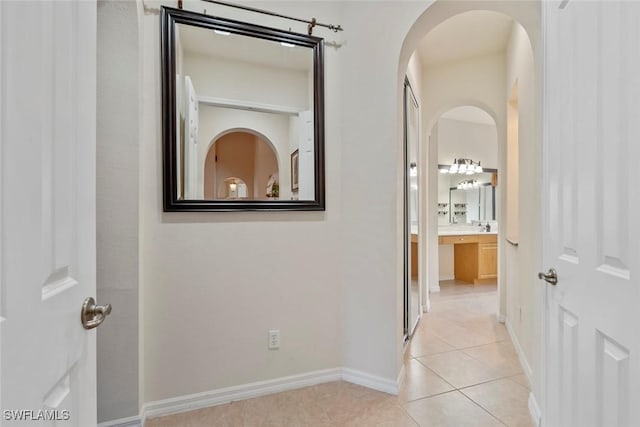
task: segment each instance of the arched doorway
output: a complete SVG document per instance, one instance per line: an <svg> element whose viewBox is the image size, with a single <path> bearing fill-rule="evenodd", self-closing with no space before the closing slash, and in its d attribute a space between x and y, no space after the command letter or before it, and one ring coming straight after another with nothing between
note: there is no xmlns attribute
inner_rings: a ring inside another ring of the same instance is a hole
<svg viewBox="0 0 640 427"><path fill-rule="evenodd" d="M426 274L420 285L432 292L438 291L439 245L443 240L438 227L445 217L452 218L450 200L439 200L438 178L439 160L437 123L454 107L469 106L483 109L492 122L495 148L495 163L491 168L501 172L495 192L495 213L497 218L498 302L492 310L494 322L507 322L503 333L512 337L533 389L540 388L542 379L538 335L541 316L541 294L534 275L541 260L540 213L534 197L527 200L517 194L540 194L541 170L541 91L535 59L540 56L539 23L539 4L518 5L483 2L451 2L437 1L420 15L409 31L401 51L397 86L400 94L401 82L407 75L417 89L423 107L420 163L422 172L421 193L422 207L426 213L421 219L420 229L425 231L422 242L420 263L425 266ZM520 228L519 239L507 239L513 232L507 233L507 224L527 224ZM474 156L461 153L446 159L449 164L461 156L477 161ZM424 292L423 306L429 307L428 293ZM454 350L465 342L455 342ZM480 222L480 215L472 221ZM465 339L473 340L470 333ZM513 87L518 89L513 97ZM527 162L517 161L526 158Z"/></svg>
<svg viewBox="0 0 640 427"><path fill-rule="evenodd" d="M264 136L252 131L232 129L213 139L208 149L204 162L204 199L260 199L279 198L279 170L276 150L273 146Z"/></svg>
<svg viewBox="0 0 640 427"><path fill-rule="evenodd" d="M429 212L437 212L437 225L439 234L447 234L466 229L497 237L499 221L497 207L499 201L498 134L493 112L476 106L466 105L452 108L440 114L430 130L429 144L435 146L430 149L437 154L434 165L432 161L429 166L438 168L437 183L436 206L429 205ZM484 255L478 262L475 271L461 268L468 261L463 258L461 253L463 248L439 239L437 249L431 255L438 270L436 279L430 282L432 291L439 292L441 283L449 285L456 280L463 282L474 283L496 284L497 276L497 242L484 242L478 255Z"/></svg>

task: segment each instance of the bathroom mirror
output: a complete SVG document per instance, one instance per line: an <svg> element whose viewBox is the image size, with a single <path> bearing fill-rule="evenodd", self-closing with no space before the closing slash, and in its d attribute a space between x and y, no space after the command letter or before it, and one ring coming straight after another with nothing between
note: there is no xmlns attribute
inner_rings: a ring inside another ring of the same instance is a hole
<svg viewBox="0 0 640 427"><path fill-rule="evenodd" d="M450 177L446 174L441 179L450 178L449 202L448 206L449 210L449 222L452 224L469 224L475 221L485 222L488 221L496 221L497 192L495 187L492 183L497 174L488 172L468 175L451 175Z"/></svg>
<svg viewBox="0 0 640 427"><path fill-rule="evenodd" d="M161 16L161 27L164 182L164 211L302 210L325 210L324 181L323 39L319 38L163 6Z"/></svg>

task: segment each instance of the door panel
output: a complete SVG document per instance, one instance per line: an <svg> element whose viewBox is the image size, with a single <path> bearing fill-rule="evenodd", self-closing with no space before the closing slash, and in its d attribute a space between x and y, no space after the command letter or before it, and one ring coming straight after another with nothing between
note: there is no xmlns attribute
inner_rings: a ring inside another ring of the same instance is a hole
<svg viewBox="0 0 640 427"><path fill-rule="evenodd" d="M543 2L545 29L544 151L545 179L544 268L555 267L558 273L558 286L546 285L546 347L545 426L625 426L640 425L640 409L629 404L640 399L640 376L639 367L640 337L638 333L640 294L637 276L640 265L640 227L631 218L640 205L638 194L630 185L640 178L634 163L640 152L639 98L640 92L640 34L637 23L640 18L640 5L636 2L596 2L572 0L568 2Z"/></svg>
<svg viewBox="0 0 640 427"><path fill-rule="evenodd" d="M0 332L1 410L19 411L8 417L3 411L3 425L57 425L88 426L96 424L95 357L95 331L84 331L80 321L80 311L84 298L95 294L95 73L96 7L94 2L59 1L55 2L20 2L2 1L0 5L0 26L2 33L0 56L0 132L2 147L2 191L1 196L2 228L2 323Z"/></svg>

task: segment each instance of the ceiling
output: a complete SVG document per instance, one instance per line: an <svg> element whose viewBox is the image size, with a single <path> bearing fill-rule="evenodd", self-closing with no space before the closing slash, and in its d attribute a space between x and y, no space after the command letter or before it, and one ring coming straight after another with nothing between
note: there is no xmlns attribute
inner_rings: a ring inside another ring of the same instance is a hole
<svg viewBox="0 0 640 427"><path fill-rule="evenodd" d="M503 52L506 48L513 24L513 19L500 13L488 11L470 11L450 18L437 26L425 36L416 50L424 66L432 66L490 54Z"/></svg>
<svg viewBox="0 0 640 427"><path fill-rule="evenodd" d="M234 34L224 35L218 34L211 30L189 25L177 24L181 45L186 53L195 53L207 56L245 62L272 67L293 70L311 71L313 64L313 49L298 46L292 47L286 47L277 42L246 36Z"/></svg>
<svg viewBox="0 0 640 427"><path fill-rule="evenodd" d="M493 118L486 112L479 108L471 106L463 106L461 107L453 108L442 115L441 118L484 124L495 125Z"/></svg>

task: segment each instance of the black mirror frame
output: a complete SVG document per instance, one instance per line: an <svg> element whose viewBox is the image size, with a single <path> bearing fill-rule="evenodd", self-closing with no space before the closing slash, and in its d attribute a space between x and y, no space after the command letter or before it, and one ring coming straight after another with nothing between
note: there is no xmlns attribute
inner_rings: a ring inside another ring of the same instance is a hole
<svg viewBox="0 0 640 427"><path fill-rule="evenodd" d="M163 165L163 186L164 212L267 211L325 211L324 134L324 42L322 38L231 20L163 6L161 10L161 41L162 97ZM176 100L175 73L176 69L175 56L175 24L186 24L212 30L216 29L247 36L280 42L286 42L312 49L313 55L314 89L314 154L315 200L276 200L272 201L252 200L231 202L222 200L180 200L177 196L178 181L176 172Z"/></svg>

